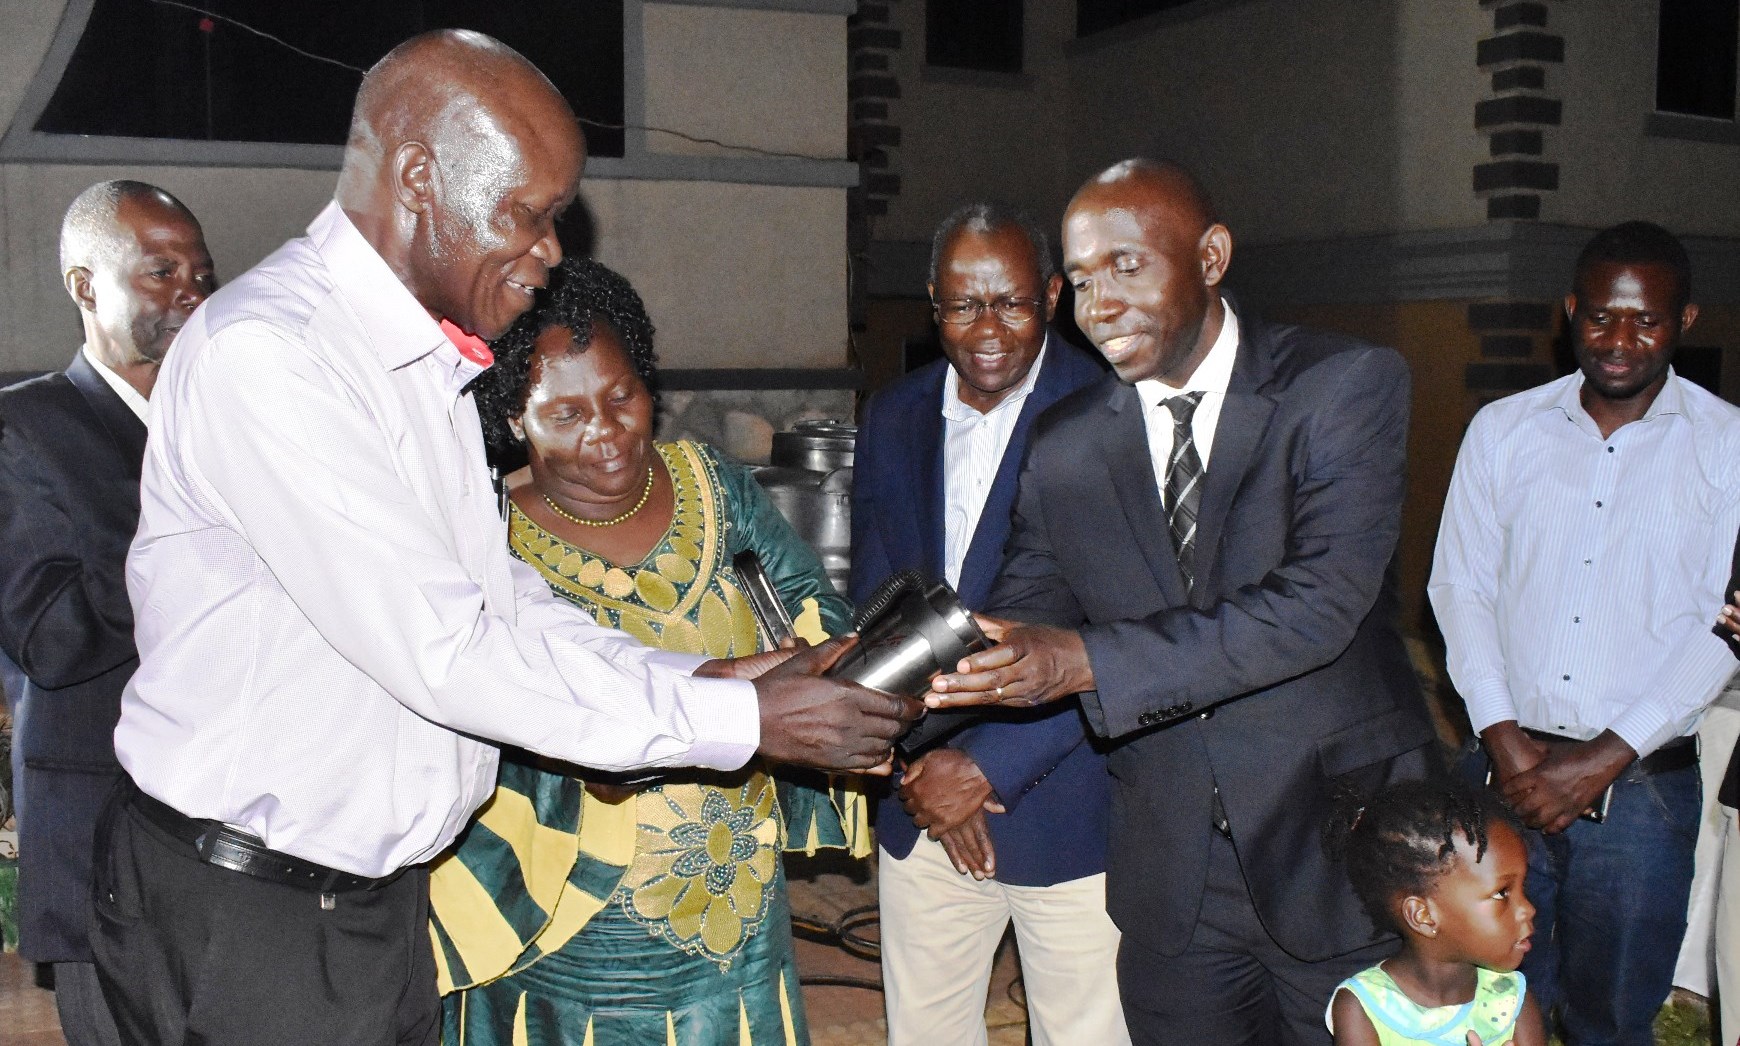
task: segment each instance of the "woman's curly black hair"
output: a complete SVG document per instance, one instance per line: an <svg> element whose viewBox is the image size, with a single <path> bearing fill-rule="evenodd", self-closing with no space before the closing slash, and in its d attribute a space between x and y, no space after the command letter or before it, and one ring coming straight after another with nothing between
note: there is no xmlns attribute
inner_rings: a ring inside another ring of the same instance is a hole
<svg viewBox="0 0 1740 1046"><path fill-rule="evenodd" d="M1397 896L1425 895L1439 876L1452 869L1458 840L1467 840L1479 860L1488 847L1490 827L1503 823L1521 834L1521 823L1492 790L1474 788L1450 776L1398 783L1384 789L1360 807L1347 800L1331 832L1330 852L1342 856L1354 889L1376 927L1392 926L1401 931L1391 906Z"/></svg>
<svg viewBox="0 0 1740 1046"><path fill-rule="evenodd" d="M653 326L641 298L625 277L592 259L567 257L551 272L549 285L532 308L490 345L496 360L472 385L486 440L496 456L515 456L519 450L507 422L523 413L529 392L531 364L537 338L550 328L561 327L573 332L573 352L584 352L593 339L594 324L602 322L612 331L627 352L633 369L654 398L655 416L658 404Z"/></svg>

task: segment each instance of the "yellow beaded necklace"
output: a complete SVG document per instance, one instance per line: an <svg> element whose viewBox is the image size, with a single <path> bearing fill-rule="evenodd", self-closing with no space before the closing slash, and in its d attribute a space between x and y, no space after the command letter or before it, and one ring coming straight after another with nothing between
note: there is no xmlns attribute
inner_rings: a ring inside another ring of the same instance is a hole
<svg viewBox="0 0 1740 1046"><path fill-rule="evenodd" d="M540 495L553 512L563 519L577 525L598 528L614 526L628 520L640 511L648 502L654 486L654 471L650 464L647 470L647 479L642 493L635 505L622 514L607 520L596 521L580 518L566 511L547 495Z"/></svg>

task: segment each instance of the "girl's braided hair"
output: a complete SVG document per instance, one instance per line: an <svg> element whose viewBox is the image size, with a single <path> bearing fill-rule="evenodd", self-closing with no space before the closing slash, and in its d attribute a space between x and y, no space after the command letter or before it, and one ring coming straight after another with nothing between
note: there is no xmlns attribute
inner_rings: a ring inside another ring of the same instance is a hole
<svg viewBox="0 0 1740 1046"><path fill-rule="evenodd" d="M1502 823L1521 833L1521 824L1491 789L1476 789L1446 775L1391 785L1359 807L1345 802L1330 835L1330 853L1342 856L1354 890L1376 926L1397 925L1391 906L1396 897L1427 894L1438 877L1452 868L1458 840L1466 840L1479 860L1488 847L1490 828Z"/></svg>

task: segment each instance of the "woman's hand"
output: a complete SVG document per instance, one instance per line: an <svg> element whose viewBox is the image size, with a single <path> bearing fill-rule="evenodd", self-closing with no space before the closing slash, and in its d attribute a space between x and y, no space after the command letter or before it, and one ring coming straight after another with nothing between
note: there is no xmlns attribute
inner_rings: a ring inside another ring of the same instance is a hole
<svg viewBox="0 0 1740 1046"><path fill-rule="evenodd" d="M1732 600L1722 607L1718 614L1717 624L1729 633L1729 641L1733 643L1740 640L1740 590L1730 594Z"/></svg>

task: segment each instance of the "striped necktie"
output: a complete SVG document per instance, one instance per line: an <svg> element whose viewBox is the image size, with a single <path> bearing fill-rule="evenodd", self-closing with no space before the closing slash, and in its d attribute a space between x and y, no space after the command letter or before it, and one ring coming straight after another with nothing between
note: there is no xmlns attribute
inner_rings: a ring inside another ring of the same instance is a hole
<svg viewBox="0 0 1740 1046"><path fill-rule="evenodd" d="M1198 515L1204 471L1201 460L1194 443L1191 419L1204 394L1199 391L1169 398L1163 402L1174 417L1173 447L1168 462L1165 483L1165 505L1172 542L1180 568L1188 587L1194 585L1194 554Z"/></svg>

